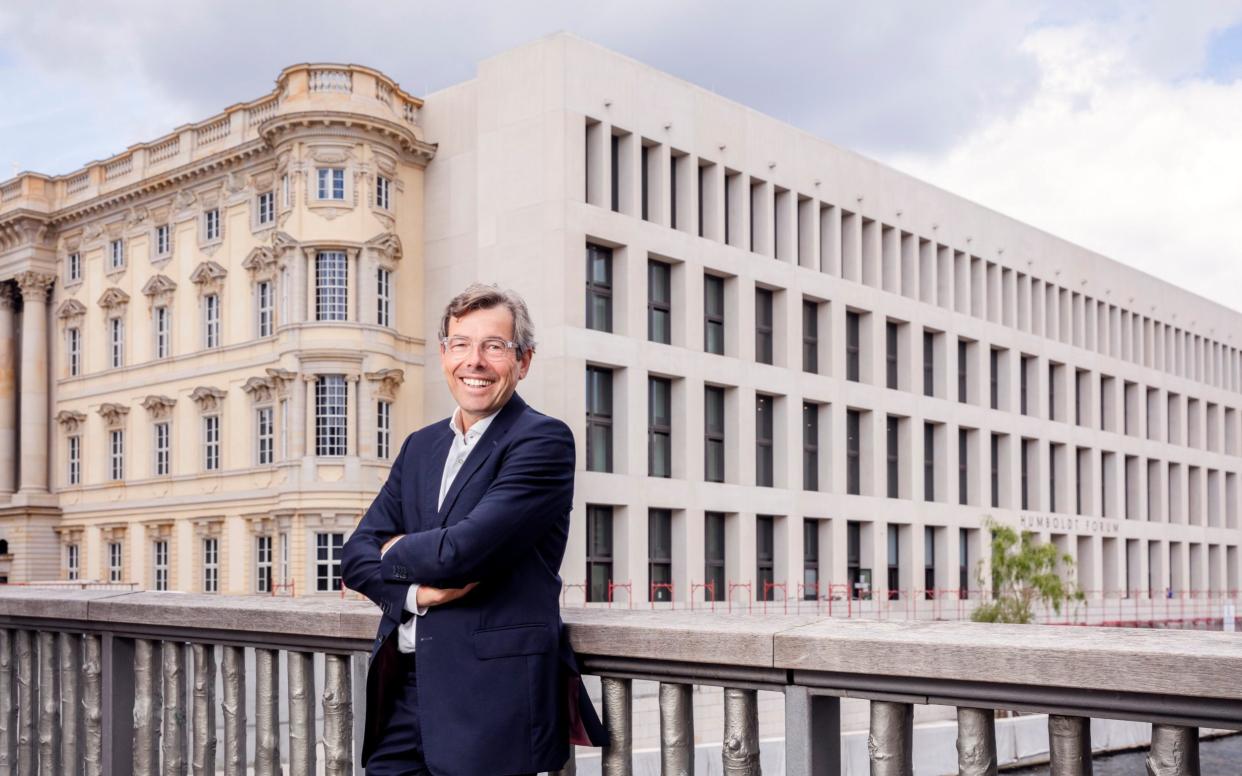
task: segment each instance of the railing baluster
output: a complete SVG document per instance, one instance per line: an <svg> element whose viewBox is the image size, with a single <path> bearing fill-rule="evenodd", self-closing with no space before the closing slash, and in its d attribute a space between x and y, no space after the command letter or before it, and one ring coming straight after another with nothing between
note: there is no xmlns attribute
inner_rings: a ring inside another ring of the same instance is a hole
<svg viewBox="0 0 1242 776"><path fill-rule="evenodd" d="M15 645L18 715L17 740L17 772L22 775L34 773L36 764L35 759L34 715L35 705L33 695L33 663L31 633L25 629L16 632Z"/></svg>
<svg viewBox="0 0 1242 776"><path fill-rule="evenodd" d="M632 683L630 679L622 679L606 677L601 679L604 711L604 724L608 731L609 741L602 751L602 767L604 776L632 776L632 714L631 695Z"/></svg>
<svg viewBox="0 0 1242 776"><path fill-rule="evenodd" d="M16 727L17 721L13 677L13 631L6 629L0 629L0 776L13 776L16 772Z"/></svg>
<svg viewBox="0 0 1242 776"><path fill-rule="evenodd" d="M139 776L153 776L157 773L159 762L159 723L162 705L160 673L156 660L156 650L159 642L139 638L134 643L135 650L134 657L133 756L134 772Z"/></svg>
<svg viewBox="0 0 1242 776"><path fill-rule="evenodd" d="M1050 776L1089 776L1093 773L1092 758L1092 750L1089 718L1049 714L1048 721L1050 765Z"/></svg>
<svg viewBox="0 0 1242 776"><path fill-rule="evenodd" d="M194 776L216 776L216 728L215 697L216 667L214 645L195 642L192 646L193 664L193 684L191 769Z"/></svg>
<svg viewBox="0 0 1242 776"><path fill-rule="evenodd" d="M103 769L103 698L102 641L100 635L86 634L82 638L83 642L82 687L83 730L84 750L83 755L85 776L101 776Z"/></svg>
<svg viewBox="0 0 1242 776"><path fill-rule="evenodd" d="M245 688L245 651L243 647L225 646L222 659L223 689L224 751L224 766L225 776L244 776L247 772L247 730L244 692Z"/></svg>
<svg viewBox="0 0 1242 776"><path fill-rule="evenodd" d="M278 721L279 685L279 652L271 649L255 649L256 675L255 726L256 738L254 772L256 776L280 776Z"/></svg>
<svg viewBox="0 0 1242 776"><path fill-rule="evenodd" d="M693 686L686 684L661 683L659 689L659 700L662 776L693 776L694 764Z"/></svg>
<svg viewBox="0 0 1242 776"><path fill-rule="evenodd" d="M1150 752L1146 760L1148 776L1200 776L1200 764L1198 728L1159 724L1153 724Z"/></svg>
<svg viewBox="0 0 1242 776"><path fill-rule="evenodd" d="M184 776L187 771L186 742L186 699L187 683L185 673L185 652L183 644L177 641L164 641L162 645L162 671L164 702L162 736L162 775L167 776Z"/></svg>
<svg viewBox="0 0 1242 776"><path fill-rule="evenodd" d="M722 773L726 776L758 776L760 772L760 759L758 729L757 690L724 688L724 736L722 752Z"/></svg>
<svg viewBox="0 0 1242 776"><path fill-rule="evenodd" d="M315 722L314 657L313 653L288 651L287 663L289 694L289 763L291 776L313 776L315 771Z"/></svg>
<svg viewBox="0 0 1242 776"><path fill-rule="evenodd" d="M996 776L998 768L995 733L994 710L988 709L957 707L958 728L957 743L959 776Z"/></svg>
<svg viewBox="0 0 1242 776"><path fill-rule="evenodd" d="M323 721L326 776L350 776L353 772L353 718L350 657L345 655L326 654L325 659L325 683L323 697Z"/></svg>
<svg viewBox="0 0 1242 776"><path fill-rule="evenodd" d="M59 667L56 648L56 634L49 631L39 631L37 635L38 651L38 756L40 772L46 774L61 773L59 760L60 702L58 690L57 671Z"/></svg>
<svg viewBox="0 0 1242 776"><path fill-rule="evenodd" d="M77 634L62 632L57 634L59 663L59 679L61 687L61 714L60 759L65 773L78 774L82 771L81 740L78 734L81 726L82 712L81 678L82 654L82 637Z"/></svg>
<svg viewBox="0 0 1242 776"><path fill-rule="evenodd" d="M868 745L872 776L912 776L913 705L908 703L872 700L870 704L870 726Z"/></svg>

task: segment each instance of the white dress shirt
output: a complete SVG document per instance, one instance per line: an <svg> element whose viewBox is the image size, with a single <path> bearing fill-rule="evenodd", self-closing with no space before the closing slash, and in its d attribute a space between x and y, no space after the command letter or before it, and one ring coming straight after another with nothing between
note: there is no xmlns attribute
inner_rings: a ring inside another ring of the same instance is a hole
<svg viewBox="0 0 1242 776"><path fill-rule="evenodd" d="M437 503L437 510L441 507L454 480L475 445L494 419L495 413L474 422L468 431L462 432L460 426L461 409L457 407L450 421L450 428L453 432L454 437L449 449L442 476ZM416 616L401 624L398 629L398 650L403 653L411 653L415 651ZM427 614L427 607L418 607L417 600L418 584L411 584L408 590L404 609L420 616Z"/></svg>

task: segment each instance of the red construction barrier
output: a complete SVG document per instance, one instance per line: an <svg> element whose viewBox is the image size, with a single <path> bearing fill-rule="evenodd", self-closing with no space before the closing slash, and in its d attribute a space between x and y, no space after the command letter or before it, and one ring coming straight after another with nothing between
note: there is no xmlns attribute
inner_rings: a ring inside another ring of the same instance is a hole
<svg viewBox="0 0 1242 776"><path fill-rule="evenodd" d="M715 606L717 598L714 581L702 583L691 583L690 598L690 609L693 611L698 591L702 590L706 593L710 593L709 600L711 611L715 611Z"/></svg>
<svg viewBox="0 0 1242 776"><path fill-rule="evenodd" d="M748 613L753 611L753 590L751 582L737 583L729 582L727 586L728 588L728 596L727 600L728 606L728 612L732 613L732 608L733 594L736 589L744 588L747 592L746 599Z"/></svg>
<svg viewBox="0 0 1242 776"><path fill-rule="evenodd" d="M782 592L783 613L788 614L787 601L787 587L786 583L769 582L765 581L762 588L763 596L763 612L767 615L767 605L771 596L778 590Z"/></svg>
<svg viewBox="0 0 1242 776"><path fill-rule="evenodd" d="M815 613L818 614L820 609L820 597L819 592L820 586L818 582L808 583L798 582L796 588L796 612L801 614L801 607L804 601L814 601L815 607ZM812 594L810 598L806 597L808 593Z"/></svg>
<svg viewBox="0 0 1242 776"><path fill-rule="evenodd" d="M660 590L665 590L668 594L668 602L671 608L675 608L675 599L673 583L650 583L649 600L651 608L654 609L657 602L657 595Z"/></svg>
<svg viewBox="0 0 1242 776"><path fill-rule="evenodd" d="M286 583L273 583L268 593L273 596L285 594L279 591L288 590L287 596L296 597L295 584L293 580Z"/></svg>
<svg viewBox="0 0 1242 776"><path fill-rule="evenodd" d="M562 588L561 603L562 608L567 606L567 594L570 589L576 589L581 591L582 599L582 606L586 606L587 590L587 585L584 583L564 583Z"/></svg>
<svg viewBox="0 0 1242 776"><path fill-rule="evenodd" d="M608 608L611 609L614 602L615 591L618 589L624 589L627 593L628 604L627 608L633 609L632 586L632 582L616 583L610 580L608 584Z"/></svg>

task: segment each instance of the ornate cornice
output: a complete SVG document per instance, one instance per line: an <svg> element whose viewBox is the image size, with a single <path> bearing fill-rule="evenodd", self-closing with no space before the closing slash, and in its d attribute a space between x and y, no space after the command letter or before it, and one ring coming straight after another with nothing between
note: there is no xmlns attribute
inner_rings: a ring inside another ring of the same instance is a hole
<svg viewBox="0 0 1242 776"><path fill-rule="evenodd" d="M269 118L260 125L259 132L266 142L274 148L289 139L302 136L327 137L337 137L345 139L373 139L378 136L381 140L406 155L409 161L424 166L434 158L437 146L418 139L412 129L397 122L365 114L332 110L315 110L285 113Z"/></svg>
<svg viewBox="0 0 1242 776"><path fill-rule="evenodd" d="M55 275L31 271L25 271L20 273L15 277L15 281L20 291L24 301L43 301L48 291L55 282Z"/></svg>
<svg viewBox="0 0 1242 776"><path fill-rule="evenodd" d="M389 262L399 262L404 254L400 238L393 232L382 232L364 243L364 247L374 251Z"/></svg>
<svg viewBox="0 0 1242 776"><path fill-rule="evenodd" d="M169 417L176 403L176 399L171 398L163 395L149 395L141 402L141 406L155 419L163 419Z"/></svg>
<svg viewBox="0 0 1242 776"><path fill-rule="evenodd" d="M104 291L97 303L100 307L110 311L116 308L123 308L130 300L129 294L117 287L110 287Z"/></svg>
<svg viewBox="0 0 1242 776"><path fill-rule="evenodd" d="M274 387L271 379L256 376L248 379L242 387L242 390L250 396L253 402L258 403L266 402L272 399L273 391Z"/></svg>
<svg viewBox="0 0 1242 776"><path fill-rule="evenodd" d="M156 274L149 279L144 285L141 292L148 297L153 297L172 294L177 289L177 284L170 278L162 274Z"/></svg>
<svg viewBox="0 0 1242 776"><path fill-rule="evenodd" d="M223 285L223 281L227 275L227 270L217 262L210 260L206 260L199 263L189 278L199 289L200 294L220 290Z"/></svg>
<svg viewBox="0 0 1242 776"><path fill-rule="evenodd" d="M227 395L225 391L217 388L204 386L199 386L194 389L189 397L198 404L201 411L210 411L218 408Z"/></svg>
<svg viewBox="0 0 1242 776"><path fill-rule="evenodd" d="M265 370L269 380L279 396L283 396L287 394L288 387L289 383L296 379L297 373L286 369L270 367Z"/></svg>
<svg viewBox="0 0 1242 776"><path fill-rule="evenodd" d="M404 371L400 369L386 368L373 372L369 372L364 375L369 381L377 382L376 393L384 398L395 399L397 391L404 381Z"/></svg>
<svg viewBox="0 0 1242 776"><path fill-rule="evenodd" d="M278 260L272 247L264 246L258 246L250 252L242 263L242 267L249 272L254 280L269 279L275 275L278 265Z"/></svg>
<svg viewBox="0 0 1242 776"><path fill-rule="evenodd" d="M86 314L87 310L86 306L81 302L73 298L69 298L64 300L57 310L57 317L62 320L70 320L82 317Z"/></svg>
<svg viewBox="0 0 1242 776"><path fill-rule="evenodd" d="M79 411L67 410L61 410L55 417L55 419L67 433L75 433L87 418L86 414Z"/></svg>
<svg viewBox="0 0 1242 776"><path fill-rule="evenodd" d="M102 403L98 410L99 415L104 419L107 426L114 427L122 424L130 411L129 407L117 403L109 402Z"/></svg>
<svg viewBox="0 0 1242 776"><path fill-rule="evenodd" d="M47 215L23 209L19 209L5 215L0 221L0 254L23 247L32 246L54 250L54 240L48 239L52 227Z"/></svg>

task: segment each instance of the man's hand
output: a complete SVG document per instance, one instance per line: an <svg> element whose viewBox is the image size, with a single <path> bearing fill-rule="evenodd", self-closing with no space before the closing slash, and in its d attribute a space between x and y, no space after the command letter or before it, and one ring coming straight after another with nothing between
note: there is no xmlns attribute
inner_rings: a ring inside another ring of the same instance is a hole
<svg viewBox="0 0 1242 776"><path fill-rule="evenodd" d="M432 607L452 602L464 596L477 586L478 582L473 582L462 588L453 588L443 589L420 584L417 593L417 604L419 608Z"/></svg>
<svg viewBox="0 0 1242 776"><path fill-rule="evenodd" d="M399 540L405 536L403 534L394 536L387 540L382 546L380 550L380 557L382 558L387 551Z"/></svg>

